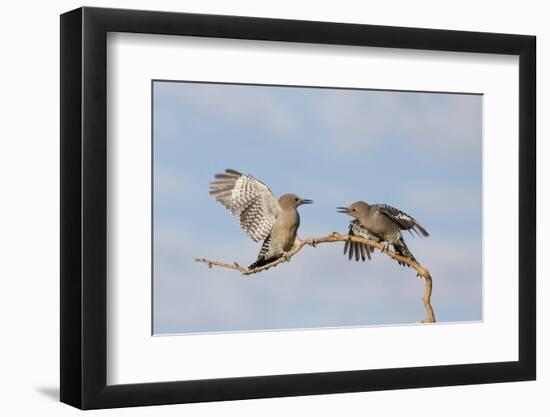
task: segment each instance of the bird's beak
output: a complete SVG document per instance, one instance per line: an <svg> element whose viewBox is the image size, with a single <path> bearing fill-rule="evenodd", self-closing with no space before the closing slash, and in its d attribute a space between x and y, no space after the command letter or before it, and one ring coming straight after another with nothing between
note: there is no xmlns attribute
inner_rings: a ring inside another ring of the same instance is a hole
<svg viewBox="0 0 550 417"><path fill-rule="evenodd" d="M349 209L346 207L337 207L337 211L340 213L349 214Z"/></svg>
<svg viewBox="0 0 550 417"><path fill-rule="evenodd" d="M313 202L313 200L307 199L301 199L301 204L312 204Z"/></svg>

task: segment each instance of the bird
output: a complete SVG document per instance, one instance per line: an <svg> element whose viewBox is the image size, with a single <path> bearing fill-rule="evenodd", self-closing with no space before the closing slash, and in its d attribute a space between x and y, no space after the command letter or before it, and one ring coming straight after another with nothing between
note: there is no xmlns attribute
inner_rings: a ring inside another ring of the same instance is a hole
<svg viewBox="0 0 550 417"><path fill-rule="evenodd" d="M312 200L301 198L294 194L283 194L278 200L273 193L265 184L249 174L245 174L232 169L226 169L224 173L215 174L213 181L209 183L210 194L234 215L239 216L240 226L252 240L256 242L263 241L257 260L248 267L249 270L265 265L287 255L294 245L300 223L300 218L297 208L305 204L313 204Z"/></svg>
<svg viewBox="0 0 550 417"><path fill-rule="evenodd" d="M408 258L417 264L417 261L407 246L403 238L401 231L406 229L412 235L413 230L416 234L426 237L430 236L428 231L423 227L412 217L406 213L394 207L384 204L369 204L363 201L357 201L347 207L337 207L339 212L350 215L355 219L350 222L348 233L349 236L358 236L378 242L385 242L384 251L391 244L397 254ZM344 248L344 254L348 253L349 261L355 256L355 260L359 261L360 257L364 262L366 258L371 259L372 247L362 243L346 241ZM398 261L400 265L406 265L405 263Z"/></svg>

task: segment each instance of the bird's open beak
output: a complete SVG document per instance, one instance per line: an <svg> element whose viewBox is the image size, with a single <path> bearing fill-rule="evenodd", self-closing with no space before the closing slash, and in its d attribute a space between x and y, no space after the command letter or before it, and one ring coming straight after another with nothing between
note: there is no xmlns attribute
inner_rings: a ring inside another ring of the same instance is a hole
<svg viewBox="0 0 550 417"><path fill-rule="evenodd" d="M307 199L302 199L301 202L301 204L312 204L313 202L313 200Z"/></svg>
<svg viewBox="0 0 550 417"><path fill-rule="evenodd" d="M349 213L349 209L346 207L337 207L337 211L340 213L348 214Z"/></svg>

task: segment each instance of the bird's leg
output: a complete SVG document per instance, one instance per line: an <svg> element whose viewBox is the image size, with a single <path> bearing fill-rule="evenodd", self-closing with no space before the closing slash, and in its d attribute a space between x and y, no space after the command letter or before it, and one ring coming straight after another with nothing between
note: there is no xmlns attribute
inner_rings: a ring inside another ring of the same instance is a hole
<svg viewBox="0 0 550 417"><path fill-rule="evenodd" d="M318 239L314 238L312 238L311 241L311 245L312 247L316 247L318 242Z"/></svg>
<svg viewBox="0 0 550 417"><path fill-rule="evenodd" d="M291 258L292 255L288 252L283 252L283 255L282 256L285 261L285 262L289 262Z"/></svg>

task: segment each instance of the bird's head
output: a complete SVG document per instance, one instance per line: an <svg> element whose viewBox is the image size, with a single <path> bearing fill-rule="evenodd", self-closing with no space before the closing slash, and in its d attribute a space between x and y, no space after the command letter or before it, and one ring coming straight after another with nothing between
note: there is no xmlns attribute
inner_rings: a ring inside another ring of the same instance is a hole
<svg viewBox="0 0 550 417"><path fill-rule="evenodd" d="M369 205L366 203L362 201L358 201L353 203L347 207L337 207L338 211L338 212L342 213L347 214L355 218L357 218L369 211Z"/></svg>
<svg viewBox="0 0 550 417"><path fill-rule="evenodd" d="M279 199L279 203L282 208L296 208L304 204L311 204L314 202L311 200L307 199L303 199L294 194L283 194Z"/></svg>

